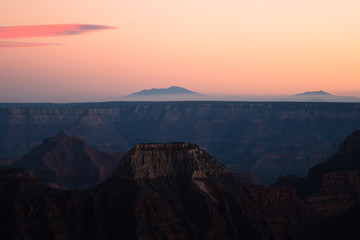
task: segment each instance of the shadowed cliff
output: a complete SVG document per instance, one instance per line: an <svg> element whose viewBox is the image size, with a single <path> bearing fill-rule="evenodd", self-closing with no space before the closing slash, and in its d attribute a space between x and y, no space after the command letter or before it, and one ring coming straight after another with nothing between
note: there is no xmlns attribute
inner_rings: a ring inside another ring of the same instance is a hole
<svg viewBox="0 0 360 240"><path fill-rule="evenodd" d="M109 154L95 149L86 145L86 143L77 138L71 137L62 131L55 136L45 139L41 145L35 148L19 160L9 166L16 168L31 170L38 180L47 184L52 187L66 189L85 189L100 183L107 179L113 171L121 158L121 154Z"/></svg>
<svg viewBox="0 0 360 240"><path fill-rule="evenodd" d="M332 166L343 163L343 158L352 159L346 164L351 169L325 167L328 162L313 168L328 169L319 172L312 170L306 180L306 184L314 184L318 186L307 193L301 192L303 185L267 187L243 183L229 173L226 167L196 145L187 143L151 144L138 144L125 155L110 178L103 183L87 190L78 191L53 189L37 181L30 172L16 169L0 169L0 238L5 239L112 239L120 237L127 239L274 239L278 240L295 239L358 239L359 235L357 223L360 219L359 203L360 191L360 170L357 166L359 161L359 131L348 138L340 148L340 151L329 160ZM321 185L316 184L317 179L321 179Z"/></svg>
<svg viewBox="0 0 360 240"><path fill-rule="evenodd" d="M358 229L357 223L360 219L360 131L354 131L340 146L338 152L323 163L315 166L309 170L309 174L303 178L294 178L288 177L280 178L275 184L276 186L287 185L295 188L299 197L307 202L315 212L319 213L322 223L322 227L327 230L323 234L328 239L355 239L360 236Z"/></svg>
<svg viewBox="0 0 360 240"><path fill-rule="evenodd" d="M110 102L108 103L55 104L0 104L0 159L6 159L23 156L35 147L41 144L43 139L56 134L62 130L71 135L82 139L92 146L102 151L113 152L127 152L131 147L140 142L169 142L180 141L196 143L232 169L239 169L260 177L265 183L270 184L280 176L292 174L304 177L310 167L322 162L335 153L340 142L355 129L360 129L360 103L306 103L217 102Z"/></svg>
<svg viewBox="0 0 360 240"><path fill-rule="evenodd" d="M0 210L1 236L7 239L113 239L120 236L125 239L267 239L272 235L261 222L262 217L253 213L251 200L246 192L247 187L230 174L226 168L212 156L200 149L197 145L184 143L172 143L170 144L141 144L136 146L122 159L113 175L103 183L90 189L81 191L68 191L52 189L36 181L30 173L14 169L2 169L0 173L0 203L4 206Z"/></svg>

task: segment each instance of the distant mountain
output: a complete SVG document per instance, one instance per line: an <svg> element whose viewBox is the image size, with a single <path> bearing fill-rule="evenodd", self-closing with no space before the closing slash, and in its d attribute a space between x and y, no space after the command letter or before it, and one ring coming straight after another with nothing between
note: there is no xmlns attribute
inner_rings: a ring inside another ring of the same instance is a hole
<svg viewBox="0 0 360 240"><path fill-rule="evenodd" d="M360 100L359 98L350 96L337 96L321 90L317 91L308 91L301 93L285 98L275 100L279 101L302 102L359 102Z"/></svg>
<svg viewBox="0 0 360 240"><path fill-rule="evenodd" d="M180 87L176 86L172 86L168 88L154 88L147 90L147 89L128 95L129 96L148 96L167 95L174 95L193 94L199 94L199 93L191 91L187 89Z"/></svg>
<svg viewBox="0 0 360 240"><path fill-rule="evenodd" d="M173 87L165 88L158 88L146 89L126 96L118 100L133 101L178 101L201 100L205 100L209 99L209 97L205 95L177 86L171 86Z"/></svg>
<svg viewBox="0 0 360 240"><path fill-rule="evenodd" d="M332 94L325 92L321 90L319 91L309 91L302 93L294 95L297 96L312 96L316 95L329 96L333 96Z"/></svg>

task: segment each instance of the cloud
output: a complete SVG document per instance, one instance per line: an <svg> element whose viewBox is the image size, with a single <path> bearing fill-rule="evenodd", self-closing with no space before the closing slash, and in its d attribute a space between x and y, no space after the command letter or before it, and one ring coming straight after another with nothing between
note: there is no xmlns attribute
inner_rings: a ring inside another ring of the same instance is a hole
<svg viewBox="0 0 360 240"><path fill-rule="evenodd" d="M0 42L0 48L4 48L19 47L33 47L48 46L61 45L63 44L55 43L40 43L22 42Z"/></svg>
<svg viewBox="0 0 360 240"><path fill-rule="evenodd" d="M104 30L116 29L116 27L107 26L101 25L79 24L54 24L52 25L36 25L14 26L0 27L0 40L11 39L16 39L42 37L51 37L72 35L76 35L83 34L95 31ZM60 45L55 43L34 43L4 42L0 42L0 47L24 47L39 46Z"/></svg>
<svg viewBox="0 0 360 240"><path fill-rule="evenodd" d="M98 25L78 24L55 24L53 25L32 25L18 26L4 27L0 27L0 40L9 39L25 38L40 37L49 37L56 36L73 35L82 34L94 31L102 30L117 29L114 27Z"/></svg>

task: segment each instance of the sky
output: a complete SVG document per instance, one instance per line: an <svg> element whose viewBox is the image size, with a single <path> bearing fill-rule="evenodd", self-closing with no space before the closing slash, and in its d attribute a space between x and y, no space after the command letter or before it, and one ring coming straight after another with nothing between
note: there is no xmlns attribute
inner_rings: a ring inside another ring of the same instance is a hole
<svg viewBox="0 0 360 240"><path fill-rule="evenodd" d="M0 1L0 102L56 102L101 101L110 97L124 96L144 89L180 86L200 93L214 95L270 96L291 95L307 91L323 90L337 95L360 96L360 1L354 0L220 0L167 0L162 1L134 0L130 1L114 0L97 1L93 0L57 0L53 1L41 0L24 1L20 0Z"/></svg>

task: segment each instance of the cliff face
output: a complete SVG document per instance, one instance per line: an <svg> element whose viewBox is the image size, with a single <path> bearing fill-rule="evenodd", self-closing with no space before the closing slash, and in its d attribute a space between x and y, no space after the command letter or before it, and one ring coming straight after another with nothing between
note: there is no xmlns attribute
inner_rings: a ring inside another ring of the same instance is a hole
<svg viewBox="0 0 360 240"><path fill-rule="evenodd" d="M251 201L246 193L243 184L230 174L227 168L212 156L194 144L177 142L168 144L139 144L129 151L119 164L111 179L97 188L100 192L124 181L135 181L137 188L134 204L134 209L136 221L135 236L140 239L157 239L161 238L176 239L236 239L240 238L265 239L272 234L259 222L255 216L250 216L245 206L251 206Z"/></svg>
<svg viewBox="0 0 360 240"><path fill-rule="evenodd" d="M108 152L126 152L133 146L141 142L167 142L182 141L196 143L215 156L225 164L261 177L265 183L270 183L279 176L291 174L305 175L310 167L324 161L335 152L337 147L345 137L355 129L360 129L360 103L257 103L235 102L179 102L165 103L114 102L108 103L61 104L25 104L0 105L0 158L5 159L23 156L34 147L39 145L44 138L54 135L61 130L86 141L89 145Z"/></svg>
<svg viewBox="0 0 360 240"><path fill-rule="evenodd" d="M0 201L2 208L0 208L0 236L5 239L113 239L120 236L125 239L268 239L272 234L261 222L262 217L257 215L246 191L247 185L244 185L231 175L225 167L213 157L193 144L181 143L171 144L141 144L132 149L123 159L112 176L102 184L90 189L81 191L68 191L51 189L35 181L33 177L29 177L22 171L12 169L0 171Z"/></svg>
<svg viewBox="0 0 360 240"><path fill-rule="evenodd" d="M292 186L296 189L298 196L311 206L312 210L319 215L324 229L323 236L329 239L345 239L357 237L359 236L357 225L352 223L360 221L360 131L356 131L347 138L340 146L339 151L322 164L317 165L310 169L309 174L303 178L289 178L285 185ZM281 185L282 181L278 181L277 185Z"/></svg>
<svg viewBox="0 0 360 240"><path fill-rule="evenodd" d="M31 170L38 180L56 188L69 189L84 189L98 184L108 178L113 171L120 160L120 156L111 155L87 146L86 143L76 138L68 136L63 131L55 136L45 139L43 143L34 149L19 160L9 166L16 168Z"/></svg>
<svg viewBox="0 0 360 240"><path fill-rule="evenodd" d="M181 176L196 179L201 179L206 178L209 176L218 176L228 172L227 168L217 160L209 154L200 149L197 145L194 144L180 143L162 144L140 144L135 146L122 160L114 173L115 176L120 176L125 178L140 179L152 179L162 177L174 177Z"/></svg>
<svg viewBox="0 0 360 240"><path fill-rule="evenodd" d="M357 224L360 219L360 169L356 168L335 170L320 165L321 171L312 170L307 178L291 180L299 182L292 187L286 186L267 187L256 185L245 184L230 174L228 170L212 156L193 144L183 143L172 143L168 144L140 144L136 146L125 155L110 178L103 183L90 189L78 191L52 189L36 181L32 173L13 169L0 169L0 237L4 239L113 239L120 236L126 239L274 239L278 240L293 239L358 239L359 233ZM360 158L354 156L358 153L338 151L340 155L358 163ZM335 155L330 160L333 166L343 162ZM316 187L306 191L301 188L306 185ZM354 146L345 149L359 149Z"/></svg>
<svg viewBox="0 0 360 240"><path fill-rule="evenodd" d="M309 201L321 212L326 215L330 215L334 213L340 213L344 214L352 210L353 208L357 209L360 202L360 131L357 131L352 134L341 144L338 152L325 162L314 167L309 171L309 175L299 183L295 185L300 193L307 194ZM312 187L307 187L311 181L312 183Z"/></svg>

